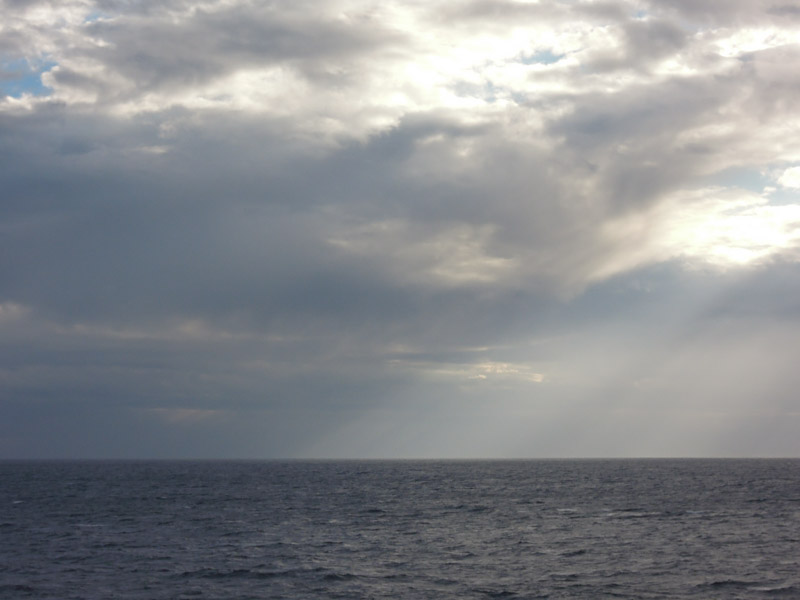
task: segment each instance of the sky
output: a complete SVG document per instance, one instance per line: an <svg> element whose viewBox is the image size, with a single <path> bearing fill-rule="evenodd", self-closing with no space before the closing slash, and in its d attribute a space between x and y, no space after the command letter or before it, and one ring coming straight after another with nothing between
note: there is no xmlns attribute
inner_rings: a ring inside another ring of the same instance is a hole
<svg viewBox="0 0 800 600"><path fill-rule="evenodd" d="M800 457L800 2L789 0L410 0L392 3L369 0L0 0L0 458L339 458Z"/></svg>

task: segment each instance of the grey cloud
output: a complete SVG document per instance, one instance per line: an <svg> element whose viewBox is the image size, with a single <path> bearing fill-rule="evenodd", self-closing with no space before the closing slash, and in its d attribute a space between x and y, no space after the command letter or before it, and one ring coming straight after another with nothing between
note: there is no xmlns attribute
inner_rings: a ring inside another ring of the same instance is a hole
<svg viewBox="0 0 800 600"><path fill-rule="evenodd" d="M564 152L576 152L576 162L582 158L592 166L588 174L600 183L597 193L607 198L612 211L643 207L666 193L718 168L720 157L731 148L747 142L745 132L704 137L701 148L680 141L682 134L715 122L722 111L736 111L744 116L764 111L764 118L770 120L780 114L768 109L769 105L791 102L792 95L786 91L773 96L767 93L765 84L759 81L753 67L746 66L722 77L688 76L667 78L654 84L634 86L623 94L588 94L573 98L574 109L570 114L551 122L551 133L565 138ZM770 81L778 82L779 78L769 77ZM774 85L785 86L783 82Z"/></svg>
<svg viewBox="0 0 800 600"><path fill-rule="evenodd" d="M747 106L754 116L763 121L777 120L783 117L790 119L796 114L799 106L798 95L800 88L800 76L793 67L800 58L800 45L785 45L752 53L746 57L742 70L754 83L752 96Z"/></svg>
<svg viewBox="0 0 800 600"><path fill-rule="evenodd" d="M795 77L780 66L795 63L794 48L766 49L732 65L725 75L651 76L650 65L693 46L683 19L695 9L683 4L651 21L634 21L626 6L589 4L554 6L484 3L421 10L421 23L450 15L464 28L504 29L515 19L567 19L593 11L591 19L614 24L625 49L610 68L630 69L638 82L600 93L605 74L569 68L538 77L564 86L516 104L398 109L369 130L338 133L323 143L301 129L304 114L210 108L159 107L128 113L109 109L151 91L180 90L253 65L291 65L323 93L335 85L357 86L417 46L364 9L335 24L305 4L228 8L166 25L165 13L191 8L192 3L110 3L96 6L119 17L80 26L114 46L64 48L65 64L53 74L55 83L101 94L98 104L45 100L2 113L0 160L0 424L13 422L31 438L52 436L37 449L7 425L0 426L0 453L136 456L147 445L159 456L298 456L312 448L369 450L368 431L346 439L354 423L408 423L409 440L420 434L419 420L463 423L464 430L442 428L440 451L463 449L462 431L480 431L487 409L500 405L492 426L510 428L520 448L548 450L548 423L579 435L633 397L660 407L696 383L720 394L732 391L705 378L703 356L712 352L714 376L745 361L790 406L780 382L794 382L783 361L777 369L730 341L736 337L787 348L777 326L757 337L752 326L766 315L794 331L795 265L772 263L744 279L687 270L678 259L654 267L649 256L613 277L592 278L618 256L636 252L644 234L607 231L623 215L647 217L665 196L744 159L737 152L754 138L749 127L687 143L680 136L704 125L761 118L766 128L795 112ZM68 64L83 56L138 84L124 90ZM446 278L448 259L465 272L484 259L489 266L476 277ZM639 379L677 378L686 369L687 382L631 391ZM727 347L714 342L725 320L734 321ZM409 453L399 426L385 443ZM731 12L756 9L741 2ZM515 364L528 369L513 380ZM525 443L529 430L542 437Z"/></svg>
<svg viewBox="0 0 800 600"><path fill-rule="evenodd" d="M4 32L2 39L0 39L0 53L5 57L11 57L15 59L18 59L24 56L25 41L24 36L21 32L15 31L8 32Z"/></svg>
<svg viewBox="0 0 800 600"><path fill-rule="evenodd" d="M159 12L156 19L151 14L131 16L127 11L112 20L100 20L86 26L90 34L107 42L102 48L86 48L79 53L97 60L135 84L135 94L141 94L149 90L175 90L208 82L241 69L278 65L295 69L313 79L322 77L325 84L332 84L331 77L337 77L340 85L347 84L346 61L369 52L373 53L399 40L398 34L374 22L370 27L353 26L326 18L312 17L317 11L310 12L280 4L260 7L236 6L209 11L199 7L187 12L179 23L175 23L168 11ZM107 94L114 93L109 87Z"/></svg>
<svg viewBox="0 0 800 600"><path fill-rule="evenodd" d="M520 19L534 19L544 17L552 17L561 13L562 9L556 6L548 7L537 4L532 4L509 1L487 2L483 0L476 0L456 6L446 6L435 11L457 20L468 20L479 19L494 23L499 21L505 25L509 22Z"/></svg>
<svg viewBox="0 0 800 600"><path fill-rule="evenodd" d="M454 6L446 6L435 10L435 14L441 14L458 22L480 21L481 26L490 27L529 23L534 24L545 21L549 23L563 23L584 18L603 21L622 22L632 14L619 3L609 2L592 2L582 3L562 2L545 4L509 1L495 1L475 0Z"/></svg>
<svg viewBox="0 0 800 600"><path fill-rule="evenodd" d="M787 17L792 18L800 16L800 7L795 5L789 4L781 4L783 5L772 6L766 11L770 14L773 14L782 17Z"/></svg>
<svg viewBox="0 0 800 600"><path fill-rule="evenodd" d="M675 0L649 0L648 5L653 10L678 16L686 20L686 24L690 26L702 26L712 24L719 26L752 26L771 22L776 11L783 11L787 4L778 0L732 0L725 5L725 10L720 10L720 5L712 0Z"/></svg>
<svg viewBox="0 0 800 600"><path fill-rule="evenodd" d="M406 141L391 141L391 134L363 147L353 147L327 158L284 162L280 171L242 168L248 144L220 155L214 139L208 139L209 156L197 151L187 158L180 149L163 156L139 157L111 151L61 155L57 136L43 146L56 148L39 157L20 155L22 162L4 175L9 185L1 278L4 297L67 323L84 320L146 325L170 318L201 318L222 326L288 333L313 330L316 336L345 335L350 328L369 338L436 344L437 335L451 343L479 343L514 328L503 323L512 311L522 316L535 296L505 297L502 287L475 295L476 289L444 291L404 285L381 259L336 253L325 240L346 224L351 211L373 211L378 218L391 211L435 232L452 221L481 223L493 215L509 235L515 214L508 193L529 194L522 178L510 187L499 179L486 179L479 189L469 190L480 179L476 173L456 192L441 179L425 185L392 172L398 158L396 142L413 148L415 139L442 132L458 136L470 133L448 122L437 125L417 122L392 134ZM197 182L178 181L184 173L197 173ZM516 169L530 174L531 166L520 160ZM452 159L444 141L440 148L443 160ZM489 208L483 203L487 193L498 197ZM333 203L338 212L314 214ZM400 154L410 159L414 153L406 149ZM516 238L524 235L525 227L519 226ZM35 174L49 172L45 180Z"/></svg>
<svg viewBox="0 0 800 600"><path fill-rule="evenodd" d="M628 46L628 55L633 61L644 60L651 60L663 58L679 52L687 43L687 33L682 29L669 21L631 21L625 24L624 29Z"/></svg>
<svg viewBox="0 0 800 600"><path fill-rule="evenodd" d="M7 10L6 14L25 13L34 8L51 7L59 3L49 0L1 0L0 4L5 12Z"/></svg>

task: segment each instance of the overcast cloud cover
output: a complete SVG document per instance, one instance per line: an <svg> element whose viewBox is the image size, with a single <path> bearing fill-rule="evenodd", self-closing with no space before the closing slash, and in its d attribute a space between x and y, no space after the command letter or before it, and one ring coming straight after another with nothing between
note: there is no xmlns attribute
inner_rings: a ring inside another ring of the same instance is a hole
<svg viewBox="0 0 800 600"><path fill-rule="evenodd" d="M391 457L800 456L800 4L784 0L474 1L0 0L0 457Z"/></svg>

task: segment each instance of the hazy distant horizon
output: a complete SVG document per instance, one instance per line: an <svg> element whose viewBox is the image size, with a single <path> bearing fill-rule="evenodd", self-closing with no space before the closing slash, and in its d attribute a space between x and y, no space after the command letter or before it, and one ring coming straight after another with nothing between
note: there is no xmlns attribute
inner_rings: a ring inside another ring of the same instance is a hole
<svg viewBox="0 0 800 600"><path fill-rule="evenodd" d="M221 462L240 463L263 462L340 462L344 463L359 462L555 462L628 461L799 461L799 456L611 456L605 457L599 456L499 457L326 457L178 457L43 457L0 458L0 463L11 463L20 462L43 463L71 462L82 463L109 463L184 462L188 463Z"/></svg>

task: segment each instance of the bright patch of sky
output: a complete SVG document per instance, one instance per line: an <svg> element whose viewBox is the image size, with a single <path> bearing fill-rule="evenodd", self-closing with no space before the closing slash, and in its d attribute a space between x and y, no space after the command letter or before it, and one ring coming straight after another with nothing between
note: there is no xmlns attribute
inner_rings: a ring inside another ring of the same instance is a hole
<svg viewBox="0 0 800 600"><path fill-rule="evenodd" d="M708 182L713 185L746 189L755 192L760 192L770 185L775 183L770 176L759 169L734 167L726 169L707 178Z"/></svg>

